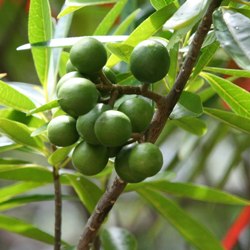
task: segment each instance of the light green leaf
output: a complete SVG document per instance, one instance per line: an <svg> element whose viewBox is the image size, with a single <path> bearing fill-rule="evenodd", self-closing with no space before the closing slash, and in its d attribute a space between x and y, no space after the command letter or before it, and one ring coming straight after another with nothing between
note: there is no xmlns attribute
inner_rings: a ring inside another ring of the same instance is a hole
<svg viewBox="0 0 250 250"><path fill-rule="evenodd" d="M198 0L194 1L192 0L188 0L184 2L184 3L168 21L163 25L163 29L166 30L173 29L177 30L185 27L188 26L193 23L194 24L198 21L205 11L208 3L210 1L204 0Z"/></svg>
<svg viewBox="0 0 250 250"><path fill-rule="evenodd" d="M157 10L158 10L173 2L175 2L175 3L178 8L178 1L174 0L150 0L151 3L153 7Z"/></svg>
<svg viewBox="0 0 250 250"><path fill-rule="evenodd" d="M52 36L52 25L50 8L48 0L32 0L30 4L29 14L28 31L29 42L34 43L51 40ZM39 79L43 86L47 87L47 80L49 68L50 56L50 51L47 47L42 49L33 49L32 52L33 57L36 69Z"/></svg>
<svg viewBox="0 0 250 250"><path fill-rule="evenodd" d="M68 155L75 145L72 146L59 148L54 152L52 153L48 159L48 162L53 166L55 166L61 163L66 159Z"/></svg>
<svg viewBox="0 0 250 250"><path fill-rule="evenodd" d="M228 125L236 129L246 133L250 134L250 119L245 117L240 116L231 112L219 110L218 109L204 108L205 114L206 114L214 118L219 120Z"/></svg>
<svg viewBox="0 0 250 250"><path fill-rule="evenodd" d="M28 182L20 182L22 183L18 183L4 187L3 186L0 190L1 194L0 199L0 203L1 203L17 195L25 192L40 186L44 184L40 183Z"/></svg>
<svg viewBox="0 0 250 250"><path fill-rule="evenodd" d="M244 15L238 12L229 9L221 8L214 12L213 17L213 22L216 36L221 45L224 49L234 60L241 68L245 69L250 70L250 52L249 48L250 44L250 32L249 34L250 19Z"/></svg>
<svg viewBox="0 0 250 250"><path fill-rule="evenodd" d="M236 205L245 206L250 204L250 201L244 199L223 191L214 188L190 183L172 182L165 180L160 179L156 180L152 179L152 180L148 179L150 180L135 184L129 184L126 190L129 191L136 190L134 191L140 190L145 188L149 188L154 190L163 192L180 197L186 198L199 201L208 202L219 204Z"/></svg>
<svg viewBox="0 0 250 250"><path fill-rule="evenodd" d="M59 13L58 18L62 17L63 16L73 12L79 10L79 9L87 6L98 5L104 4L117 2L118 0L83 0L66 0L65 4L65 8Z"/></svg>
<svg viewBox="0 0 250 250"><path fill-rule="evenodd" d="M101 231L101 235L100 235L103 248L105 249L103 250L137 250L137 242L135 237L127 230L122 228L115 227L111 227Z"/></svg>
<svg viewBox="0 0 250 250"><path fill-rule="evenodd" d="M44 147L42 140L39 138L32 138L31 135L31 130L25 125L21 123L6 119L2 118L0 118L0 131L1 131L8 136L14 141L23 145L29 146L43 151Z"/></svg>
<svg viewBox="0 0 250 250"><path fill-rule="evenodd" d="M102 194L102 192L97 185L90 181L86 178L80 175L76 176L77 175L66 174L65 177L68 178L68 179L78 196L82 203L86 206L87 210L91 213L94 209L96 204L100 198Z"/></svg>
<svg viewBox="0 0 250 250"><path fill-rule="evenodd" d="M66 70L66 64L69 58L69 52L63 51L62 52L60 57L59 66L59 73L60 77L61 77L67 73Z"/></svg>
<svg viewBox="0 0 250 250"><path fill-rule="evenodd" d="M205 122L200 119L193 117L182 117L182 118L174 120L171 120L170 124L171 123L172 123L193 134L199 136L203 136L207 131L207 127L205 123Z"/></svg>
<svg viewBox="0 0 250 250"><path fill-rule="evenodd" d="M110 30L112 27L117 18L120 14L125 6L128 0L121 0L117 2L104 18L100 23L96 29L94 33L94 35L107 35Z"/></svg>
<svg viewBox="0 0 250 250"><path fill-rule="evenodd" d="M27 114L27 115L31 115L37 113L50 110L54 108L59 106L58 100L53 100L37 108L30 110Z"/></svg>
<svg viewBox="0 0 250 250"><path fill-rule="evenodd" d="M138 190L138 193L154 207L157 211L177 229L183 236L189 242L198 249L203 250L222 250L224 249L217 238L206 228L191 217L175 203L166 197L159 193L146 188Z"/></svg>
<svg viewBox="0 0 250 250"><path fill-rule="evenodd" d="M204 79L208 81L208 82L217 93L231 108L235 113L241 116L250 118L250 93L227 80L212 74L208 73L201 73L201 75Z"/></svg>
<svg viewBox="0 0 250 250"><path fill-rule="evenodd" d="M31 133L31 137L35 137L46 133L47 131L47 129L48 123L44 124L43 126L39 127Z"/></svg>
<svg viewBox="0 0 250 250"><path fill-rule="evenodd" d="M129 62L129 58L131 53L133 49L133 47L129 45L125 44L113 43L109 43L108 42L107 47L110 51L110 52L121 60L128 63Z"/></svg>
<svg viewBox="0 0 250 250"><path fill-rule="evenodd" d="M227 75L235 76L240 77L250 78L250 72L249 70L233 69L224 68L210 67L205 67L204 70L207 71L211 72L216 73Z"/></svg>
<svg viewBox="0 0 250 250"><path fill-rule="evenodd" d="M138 26L131 34L128 38L128 39L123 42L123 44L134 47L135 46L140 42L144 40L149 38L157 32L171 15L175 12L176 8L174 4L171 4L159 10L154 13ZM107 63L107 67L112 67L119 62L120 62L120 59L114 55L112 55L109 59Z"/></svg>
<svg viewBox="0 0 250 250"><path fill-rule="evenodd" d="M30 110L31 109L35 108L35 104L29 99L29 97L21 93L17 90L12 87L6 83L2 81L0 81L0 104L9 107L11 107L17 110L23 111L25 112Z"/></svg>

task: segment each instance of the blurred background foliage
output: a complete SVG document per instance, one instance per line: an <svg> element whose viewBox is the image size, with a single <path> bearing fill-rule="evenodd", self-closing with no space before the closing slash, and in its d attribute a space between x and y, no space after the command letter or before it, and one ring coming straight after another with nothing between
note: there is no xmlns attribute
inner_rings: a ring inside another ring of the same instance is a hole
<svg viewBox="0 0 250 250"><path fill-rule="evenodd" d="M165 168L170 172L170 178L177 181L192 182L220 188L250 200L250 136L239 132L219 122L204 116L203 118L207 125L207 133L201 137L186 132L170 122L163 135L158 141L163 151ZM167 249L180 250L193 249L183 239L176 230L134 193L125 193L120 199L107 223L127 228L134 233L139 241L139 250L163 250ZM28 1L24 0L0 0L0 73L7 73L4 81L14 81L39 84L30 51L15 51L18 46L27 43ZM199 202L181 198L177 201L194 217L205 225L221 239L243 207L221 205ZM73 244L77 241L85 221L88 215L80 203L74 199L75 194L69 187L63 187L63 193L72 196L72 201L65 200L63 206L63 239ZM69 34L70 37L87 35L91 35L97 26L110 9L109 5L86 7L78 11L74 15ZM46 201L42 203L34 203L24 207L10 210L8 214L25 219L37 225L46 232L53 233L53 202ZM0 230L0 250L45 250L52 248L36 241L9 233ZM121 20L137 8L141 8L136 20L128 33L146 17L154 11L149 2L145 0L129 0L125 9L122 13ZM228 56L222 50L218 50L210 65L224 67L222 66L236 67ZM250 231L248 227L241 235L236 250L250 250ZM214 95L205 102L205 106L227 109L227 105ZM64 3L63 0L50 1L54 22ZM31 192L53 194L53 188L49 185ZM250 80L243 78L235 82L249 90L250 86ZM21 159L18 150L11 152L12 157ZM0 157L11 157L7 153L0 153ZM11 182L1 180L0 185L3 186ZM45 160L38 157L34 162L40 163ZM22 152L21 156L26 160Z"/></svg>

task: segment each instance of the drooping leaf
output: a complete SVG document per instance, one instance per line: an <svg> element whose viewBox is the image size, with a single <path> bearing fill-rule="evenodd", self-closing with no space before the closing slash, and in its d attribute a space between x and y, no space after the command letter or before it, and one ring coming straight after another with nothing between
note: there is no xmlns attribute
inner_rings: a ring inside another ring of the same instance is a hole
<svg viewBox="0 0 250 250"><path fill-rule="evenodd" d="M41 112L47 111L59 106L58 100L53 100L37 108L33 109L28 112L28 115L30 115Z"/></svg>
<svg viewBox="0 0 250 250"><path fill-rule="evenodd" d="M152 205L163 217L167 220L182 234L185 239L198 249L203 250L222 250L224 249L217 238L206 228L191 217L175 203L166 197L159 193L146 188L137 191L140 195Z"/></svg>
<svg viewBox="0 0 250 250"><path fill-rule="evenodd" d="M76 176L77 175L66 174L65 177L68 178L68 179L78 196L82 203L86 206L87 210L91 213L94 209L96 204L100 198L102 194L102 192L97 185L90 181L86 178L80 175Z"/></svg>
<svg viewBox="0 0 250 250"><path fill-rule="evenodd" d="M159 30L167 19L173 14L176 9L175 5L174 4L170 4L165 7L157 11L150 16L135 29L131 34L131 35L122 43L133 47L135 46L140 42L151 37L153 35ZM119 62L120 62L120 59L114 55L112 55L109 59L107 63L107 67L112 67Z"/></svg>
<svg viewBox="0 0 250 250"><path fill-rule="evenodd" d="M43 150L44 146L42 140L39 138L35 138L31 137L31 130L25 125L19 122L17 122L3 118L0 118L0 130L14 141L23 145L29 146L40 150Z"/></svg>
<svg viewBox="0 0 250 250"><path fill-rule="evenodd" d="M96 29L94 33L94 35L107 35L110 30L115 22L117 18L120 14L125 6L128 0L119 0L108 13L103 19L100 23Z"/></svg>
<svg viewBox="0 0 250 250"><path fill-rule="evenodd" d="M32 0L30 4L29 13L28 32L29 42L34 43L51 40L52 36L52 28L51 13L49 4L49 0ZM37 73L40 81L42 85L46 87L49 68L50 56L50 51L47 47L42 49L33 49L32 52L33 57Z"/></svg>
<svg viewBox="0 0 250 250"><path fill-rule="evenodd" d="M241 116L250 118L250 93L238 86L227 80L212 74L208 73L202 73L201 76L208 81L208 82L217 93L231 108L235 113Z"/></svg>
<svg viewBox="0 0 250 250"><path fill-rule="evenodd" d="M135 237L127 230L122 228L115 227L111 227L101 231L101 235L100 235L103 248L105 249L103 250L136 250L137 248L137 242Z"/></svg>
<svg viewBox="0 0 250 250"><path fill-rule="evenodd" d="M78 10L81 8L88 6L97 5L112 3L119 1L117 0L82 0L66 0L65 4L65 8L59 13L58 18L59 18L63 16Z"/></svg>
<svg viewBox="0 0 250 250"><path fill-rule="evenodd" d="M55 166L63 162L66 158L72 149L73 149L74 145L72 146L71 146L59 148L54 152L52 153L48 159L48 162L53 166Z"/></svg>
<svg viewBox="0 0 250 250"><path fill-rule="evenodd" d="M153 7L157 10L158 10L173 2L175 2L175 3L178 8L178 1L172 0L150 0L151 3Z"/></svg>
<svg viewBox="0 0 250 250"><path fill-rule="evenodd" d="M195 1L191 0L187 0L163 26L163 29L166 30L173 29L177 30L185 27L190 25L191 24L195 25L195 24L203 14L205 12L208 2L207 0L197 0Z"/></svg>
<svg viewBox="0 0 250 250"><path fill-rule="evenodd" d="M21 93L6 83L2 81L0 81L0 104L5 106L13 108L17 110L23 111L25 112L30 110L31 109L35 108L35 104L31 101L29 97Z"/></svg>
<svg viewBox="0 0 250 250"><path fill-rule="evenodd" d="M245 206L250 204L250 201L220 190L202 185L192 184L194 183L171 182L167 180L159 179L153 180L149 180L139 183L135 184L131 184L127 187L126 191L136 190L140 190L145 188L149 188L151 189L180 197L186 198L199 201L216 203L219 204L236 205Z"/></svg>
<svg viewBox="0 0 250 250"><path fill-rule="evenodd" d="M243 117L231 112L225 111L224 111L217 109L205 108L204 110L206 114L214 118L219 120L228 125L236 129L246 133L250 134L250 118Z"/></svg>
<svg viewBox="0 0 250 250"><path fill-rule="evenodd" d="M215 11L213 15L213 22L216 36L221 45L224 49L234 60L241 68L245 69L250 70L250 53L249 49L250 41L250 32L249 34L250 19L244 15L238 12L228 9L222 7Z"/></svg>

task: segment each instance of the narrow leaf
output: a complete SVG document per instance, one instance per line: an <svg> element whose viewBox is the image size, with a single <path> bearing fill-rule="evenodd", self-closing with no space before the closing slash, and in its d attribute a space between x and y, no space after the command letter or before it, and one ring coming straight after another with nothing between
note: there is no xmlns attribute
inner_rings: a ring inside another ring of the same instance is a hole
<svg viewBox="0 0 250 250"><path fill-rule="evenodd" d="M208 81L208 82L217 93L231 108L235 113L241 116L250 118L250 93L227 80L212 74L206 73L202 73L201 76Z"/></svg>
<svg viewBox="0 0 250 250"><path fill-rule="evenodd" d="M224 68L210 67L205 67L204 70L207 71L215 73L219 73L221 74L235 76L239 77L250 78L250 72L249 70L233 69Z"/></svg>
<svg viewBox="0 0 250 250"><path fill-rule="evenodd" d="M225 50L234 60L241 68L245 69L250 70L250 50L249 52L250 36L249 29L250 23L250 19L244 15L238 12L229 9L221 8L214 12L213 16L213 20L215 31L216 36L221 45Z"/></svg>
<svg viewBox="0 0 250 250"><path fill-rule="evenodd" d="M58 100L53 100L37 108L30 110L27 114L27 115L31 115L37 113L47 111L59 106Z"/></svg>
<svg viewBox="0 0 250 250"><path fill-rule="evenodd" d="M6 83L2 81L0 81L0 104L5 106L14 108L14 109L26 112L27 111L31 109L35 108L35 104L29 99L29 97L21 93L17 90L12 87Z"/></svg>
<svg viewBox="0 0 250 250"><path fill-rule="evenodd" d="M48 162L53 166L55 166L63 162L66 158L72 149L73 149L74 145L72 146L59 148L54 152L52 153L48 159Z"/></svg>
<svg viewBox="0 0 250 250"><path fill-rule="evenodd" d="M217 109L205 108L204 110L206 114L230 126L231 127L246 133L250 134L250 119L245 117L240 116L231 112L219 110Z"/></svg>
<svg viewBox="0 0 250 250"><path fill-rule="evenodd" d="M32 0L30 4L29 14L28 31L29 42L32 43L47 41L52 38L52 25L50 8L48 0ZM33 49L32 52L33 57L36 69L39 79L43 86L47 86L47 79L49 67L50 57L50 51L47 47L43 49Z"/></svg>
<svg viewBox="0 0 250 250"><path fill-rule="evenodd" d="M149 189L141 189L137 192L152 205L157 211L177 229L183 236L189 242L198 249L203 250L222 250L224 249L220 243L210 231L191 217L175 203L161 194L158 193Z"/></svg>
<svg viewBox="0 0 250 250"><path fill-rule="evenodd" d="M173 2L177 2L178 1L172 0L150 0L151 3L153 7L157 10L158 10ZM176 3L177 6L178 3Z"/></svg>

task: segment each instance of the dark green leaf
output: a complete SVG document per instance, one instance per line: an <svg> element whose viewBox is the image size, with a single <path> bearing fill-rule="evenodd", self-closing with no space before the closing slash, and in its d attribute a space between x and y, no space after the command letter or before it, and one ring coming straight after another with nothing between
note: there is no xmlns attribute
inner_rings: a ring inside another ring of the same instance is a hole
<svg viewBox="0 0 250 250"><path fill-rule="evenodd" d="M250 32L249 34L250 19L244 15L229 9L221 8L214 12L213 16L213 20L215 31L216 36L221 45L225 50L234 60L241 68L249 70L250 68L250 53L249 49L250 43Z"/></svg>
<svg viewBox="0 0 250 250"><path fill-rule="evenodd" d="M152 205L157 211L177 229L183 236L189 242L198 249L203 250L222 250L224 249L217 238L206 228L191 217L184 211L175 203L161 194L158 193L147 188L139 189L138 193Z"/></svg>
<svg viewBox="0 0 250 250"><path fill-rule="evenodd" d="M114 227L110 227L110 228L102 230L101 235L101 240L104 250L137 250L137 242L134 236L127 230L122 228Z"/></svg>
<svg viewBox="0 0 250 250"><path fill-rule="evenodd" d="M30 115L41 112L51 110L51 109L59 106L58 100L53 100L37 108L33 109L28 112L28 115Z"/></svg>

